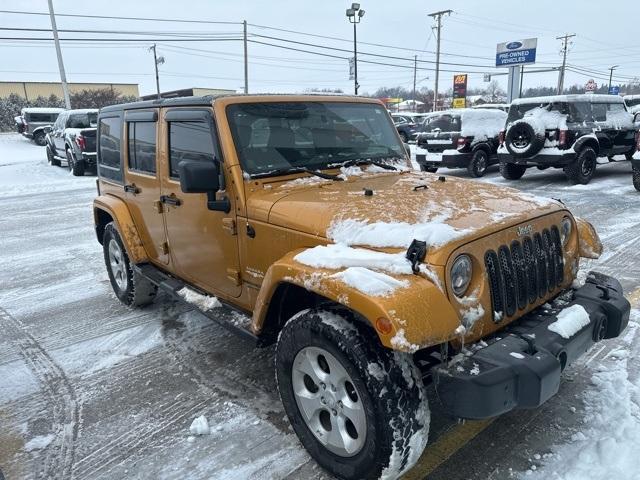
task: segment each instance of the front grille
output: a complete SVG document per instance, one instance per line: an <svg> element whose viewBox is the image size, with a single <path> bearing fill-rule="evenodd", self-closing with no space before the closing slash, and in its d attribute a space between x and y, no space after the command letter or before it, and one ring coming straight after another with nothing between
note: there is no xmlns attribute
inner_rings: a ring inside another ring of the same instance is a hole
<svg viewBox="0 0 640 480"><path fill-rule="evenodd" d="M520 241L515 239L510 246L502 245L496 251L488 250L485 255L485 263L490 289L493 310L497 319L503 318L504 314L511 316L552 292L563 283L564 275L564 265L563 254L559 231L555 225L548 229L534 233L532 237L526 236Z"/></svg>

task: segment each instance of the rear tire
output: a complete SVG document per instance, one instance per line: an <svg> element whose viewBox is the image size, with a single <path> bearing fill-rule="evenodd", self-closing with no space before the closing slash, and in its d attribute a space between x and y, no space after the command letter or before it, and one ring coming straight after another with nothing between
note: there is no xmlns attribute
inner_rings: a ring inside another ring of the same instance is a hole
<svg viewBox="0 0 640 480"><path fill-rule="evenodd" d="M478 149L473 155L467 168L469 174L473 177L478 178L484 176L487 170L489 162L489 157L488 153L484 150Z"/></svg>
<svg viewBox="0 0 640 480"><path fill-rule="evenodd" d="M397 478L412 467L419 458L426 445L430 416L422 378L410 355L385 349L380 345L376 335L346 312L327 310L305 310L292 317L283 328L276 347L276 379L281 399L292 426L304 447L321 466L339 478L348 480L377 479L383 474L390 479Z"/></svg>
<svg viewBox="0 0 640 480"><path fill-rule="evenodd" d="M524 174L526 170L526 166L509 163L502 161L501 160L499 169L501 174L505 179L510 180L517 180L521 178Z"/></svg>
<svg viewBox="0 0 640 480"><path fill-rule="evenodd" d="M72 172L74 176L84 176L85 170L85 166L84 162L78 162L76 161L72 152L69 148L66 151L66 155L69 168Z"/></svg>
<svg viewBox="0 0 640 480"><path fill-rule="evenodd" d="M563 170L571 184L580 184L585 185L589 183L595 173L597 162L597 156L595 151L590 147L584 147L578 154L575 160L571 163L565 166Z"/></svg>
<svg viewBox="0 0 640 480"><path fill-rule="evenodd" d="M640 192L640 166L633 166L632 171L633 180L633 184L636 190Z"/></svg>
<svg viewBox="0 0 640 480"><path fill-rule="evenodd" d="M149 304L154 300L157 292L157 287L148 280L141 276L133 270L125 248L121 238L113 222L109 222L105 227L103 239L103 250L105 262L109 278L114 292L117 297L123 304L133 307L137 307Z"/></svg>
<svg viewBox="0 0 640 480"><path fill-rule="evenodd" d="M47 145L46 148L47 162L48 160L49 165L54 166L60 166L60 160L56 159L49 145Z"/></svg>

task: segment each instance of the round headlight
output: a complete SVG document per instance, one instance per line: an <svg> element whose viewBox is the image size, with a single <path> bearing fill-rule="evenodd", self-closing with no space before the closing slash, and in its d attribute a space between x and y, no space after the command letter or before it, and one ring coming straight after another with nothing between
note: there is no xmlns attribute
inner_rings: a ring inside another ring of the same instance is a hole
<svg viewBox="0 0 640 480"><path fill-rule="evenodd" d="M451 277L452 287L455 295L459 297L463 296L467 289L471 280L472 274L472 261L468 255L460 255L454 262L451 268Z"/></svg>
<svg viewBox="0 0 640 480"><path fill-rule="evenodd" d="M560 227L560 234L563 247L566 246L571 234L572 230L572 220L568 217L563 217Z"/></svg>

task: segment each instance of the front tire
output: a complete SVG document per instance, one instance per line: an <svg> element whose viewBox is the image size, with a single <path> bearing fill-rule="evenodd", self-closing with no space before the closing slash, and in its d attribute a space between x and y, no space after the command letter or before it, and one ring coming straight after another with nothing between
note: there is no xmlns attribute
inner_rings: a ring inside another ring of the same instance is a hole
<svg viewBox="0 0 640 480"><path fill-rule="evenodd" d="M276 380L284 408L295 431L304 447L321 466L343 480L376 479L383 474L390 479L399 477L416 463L426 445L430 416L422 378L410 355L384 349L374 334L347 314L329 310L304 310L289 320L282 330L276 349Z"/></svg>
<svg viewBox="0 0 640 480"><path fill-rule="evenodd" d="M502 161L501 160L499 169L501 174L505 179L510 180L517 180L521 178L524 174L526 170L526 166L509 163Z"/></svg>
<svg viewBox="0 0 640 480"><path fill-rule="evenodd" d="M153 301L157 292L157 287L149 281L134 271L132 267L121 238L113 222L105 226L103 241L103 250L105 262L109 278L114 292L118 299L124 304L128 306L135 307L146 305Z"/></svg>
<svg viewBox="0 0 640 480"><path fill-rule="evenodd" d="M571 163L565 166L563 170L571 184L580 184L584 185L588 184L594 175L597 163L597 156L595 151L589 147L584 147L578 154L575 160Z"/></svg>
<svg viewBox="0 0 640 480"><path fill-rule="evenodd" d="M467 168L468 171L471 176L477 178L484 176L487 170L489 162L489 157L488 153L484 150L479 150L475 151Z"/></svg>

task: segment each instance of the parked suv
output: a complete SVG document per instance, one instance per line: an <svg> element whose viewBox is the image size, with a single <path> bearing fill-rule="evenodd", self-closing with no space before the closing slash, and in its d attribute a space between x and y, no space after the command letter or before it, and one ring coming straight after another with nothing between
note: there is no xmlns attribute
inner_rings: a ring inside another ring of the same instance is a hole
<svg viewBox="0 0 640 480"><path fill-rule="evenodd" d="M438 168L466 168L472 177L482 177L490 165L498 163L497 158L497 150L499 143L499 134L504 126L507 114L499 109L475 109L456 109L444 111L435 117L431 117L417 136L416 162L420 165L421 170L435 173Z"/></svg>
<svg viewBox="0 0 640 480"><path fill-rule="evenodd" d="M47 128L46 147L46 153L49 164L55 166L60 166L62 161L66 162L69 168L75 176L82 176L87 169L96 169L96 132L98 109L77 109L64 111L58 118L52 127Z"/></svg>
<svg viewBox="0 0 640 480"><path fill-rule="evenodd" d="M630 307L616 279L591 273L582 287L575 283L580 257L597 258L602 246L591 224L576 218L560 202L533 197L493 185L411 171L405 149L383 104L373 99L344 96L235 95L163 99L107 107L100 110L98 145L98 194L93 203L95 227L114 294L126 305L139 306L152 302L158 289L199 309L206 316L260 346L275 344L276 384L288 417L301 442L319 464L341 479L397 478L413 466L426 446L430 419L425 381L432 381L445 411L458 418L487 418L515 409L537 407L558 392L562 370L599 340L618 336L628 323Z"/></svg>
<svg viewBox="0 0 640 480"><path fill-rule="evenodd" d="M44 128L53 124L64 109L60 108L49 108L29 107L22 109L20 117L15 117L16 127L19 133L28 138L33 140L37 145L44 146L46 133Z"/></svg>
<svg viewBox="0 0 640 480"><path fill-rule="evenodd" d="M529 166L536 166L542 169L550 167L563 168L570 183L587 184L594 175L598 157L611 157L623 154L629 160L635 151L635 131L633 115L628 112L621 96L585 94L517 99L512 103L508 114L504 144L499 148L500 170L504 178L512 180L521 178Z"/></svg>
<svg viewBox="0 0 640 480"><path fill-rule="evenodd" d="M414 118L408 116L393 114L391 115L397 130L403 142L407 143L411 139L413 135L419 131L419 124L414 121Z"/></svg>

